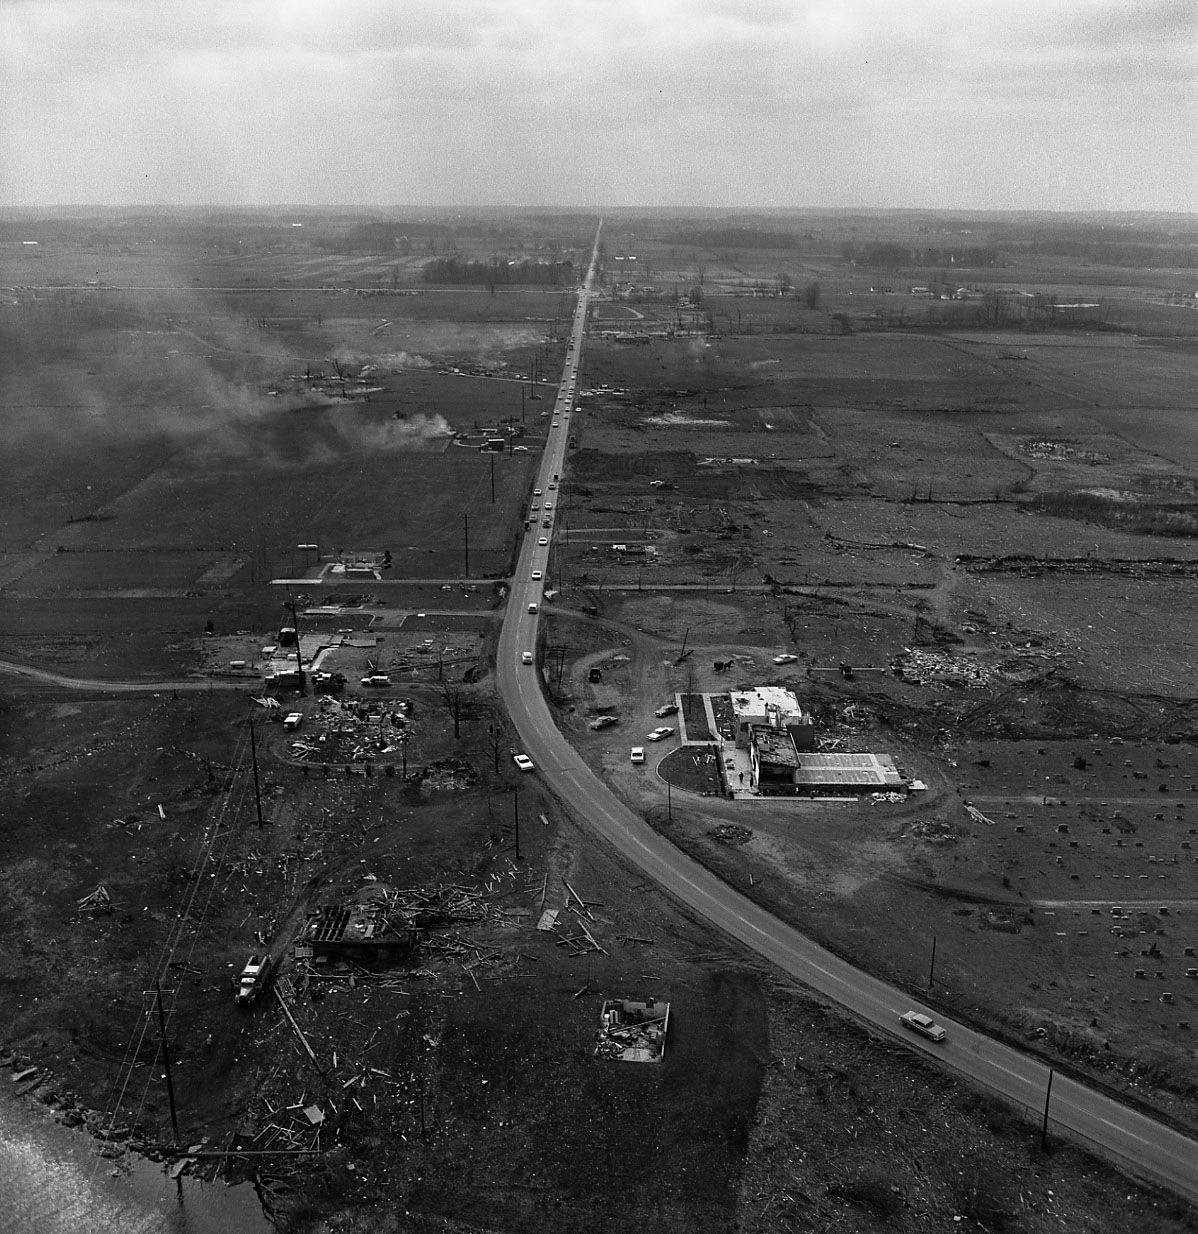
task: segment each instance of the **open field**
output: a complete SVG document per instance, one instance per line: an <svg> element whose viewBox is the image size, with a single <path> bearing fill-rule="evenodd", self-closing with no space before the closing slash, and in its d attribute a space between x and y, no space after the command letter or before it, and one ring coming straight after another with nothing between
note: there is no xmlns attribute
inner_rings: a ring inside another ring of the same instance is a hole
<svg viewBox="0 0 1198 1234"><path fill-rule="evenodd" d="M326 1119L312 1169L275 1161L258 1174L282 1228L590 1230L632 1223L648 1230L929 1229L962 1214L989 1229L1193 1229L1192 1214L1060 1144L1039 1153L1022 1111L1007 1111L791 989L629 875L511 756L516 748L488 679L574 300L556 287L429 287L421 278L431 247L414 227L408 252L343 252L283 239L249 252L170 244L62 243L25 262L0 249L0 337L11 355L0 389L12 481L0 498L0 657L78 679L77 688L6 678L0 713L2 930L19 943L0 970L0 1045L46 1069L37 1091L66 1118L151 1146L168 1126L144 988L167 963L184 1136L307 1143L314 1133L293 1107L319 1103ZM615 221L606 232L606 291L590 321L568 456L554 505L538 658L563 731L610 784L682 847L830 947L911 991L1193 1128L1198 1057L1198 791L1195 635L1198 541L1197 313L1163 302L1187 272L1069 263L1011 240L1008 264L953 268L963 286L1108 301L1103 328L974 320L979 303L910 297L935 271L849 264L863 220L807 219L777 248L694 234L697 220ZM720 796L718 760L669 739L633 765L628 751L662 723L714 741L702 708L661 720L661 705L764 682L792 686L815 719L821 749L888 753L927 789L900 802L732 801ZM319 975L288 952L308 912L378 882L396 890L466 888L473 908L430 922L415 954L386 977L350 965ZM622 1067L593 1057L599 1003L620 995L671 1000L671 1035L662 1067ZM343 690L254 706L288 600ZM240 1012L229 989L259 930L280 958L293 1030L274 997ZM505 251L522 259L570 231L516 220ZM465 225L440 252L489 257L497 243ZM254 719L266 827L257 826L248 720ZM332 567L387 551L390 565L348 576ZM94 917L77 903L103 883L115 911ZM483 429L508 429L507 450L482 454ZM104 695L104 680L146 684L139 697ZM603 951L563 943L583 923ZM535 929L543 907L560 909L556 933ZM874 238L904 240L903 220L886 220ZM305 716L295 733L276 722L292 706Z"/></svg>

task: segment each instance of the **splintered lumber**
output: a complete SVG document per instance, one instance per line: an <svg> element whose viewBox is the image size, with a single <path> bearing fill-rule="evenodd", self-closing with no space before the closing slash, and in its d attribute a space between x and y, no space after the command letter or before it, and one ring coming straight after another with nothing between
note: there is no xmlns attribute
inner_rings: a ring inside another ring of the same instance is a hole
<svg viewBox="0 0 1198 1234"><path fill-rule="evenodd" d="M597 943L584 923L580 921L579 924L587 938L595 949L605 955L610 954L606 950Z"/></svg>
<svg viewBox="0 0 1198 1234"><path fill-rule="evenodd" d="M275 985L274 992L278 1002L283 1012L312 1062L319 1067L315 1054L306 1037L290 1011L279 988Z"/></svg>
<svg viewBox="0 0 1198 1234"><path fill-rule="evenodd" d="M538 922L536 929L542 931L552 931L555 927L560 910L555 909L545 909Z"/></svg>
<svg viewBox="0 0 1198 1234"><path fill-rule="evenodd" d="M568 881L563 878L563 882L569 894L578 905L581 910L590 920L595 921L587 906Z"/></svg>

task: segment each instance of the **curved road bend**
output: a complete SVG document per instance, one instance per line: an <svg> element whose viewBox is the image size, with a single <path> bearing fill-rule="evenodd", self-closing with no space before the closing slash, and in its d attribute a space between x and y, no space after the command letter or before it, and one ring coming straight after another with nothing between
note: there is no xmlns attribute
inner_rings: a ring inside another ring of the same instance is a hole
<svg viewBox="0 0 1198 1234"><path fill-rule="evenodd" d="M72 677L12 661L0 660L0 673L27 678L47 684L70 689L100 693L160 693L170 690L181 692L208 692L220 690L248 690L261 685L259 679L220 680L192 678L178 681L160 680L148 681L110 680Z"/></svg>
<svg viewBox="0 0 1198 1234"><path fill-rule="evenodd" d="M897 1017L912 1006L910 996L840 960L727 885L658 834L609 790L559 732L542 691L538 667L521 663L523 651L536 651L538 615L528 613L528 603L540 602L544 579L532 579L533 572L547 573L549 548L538 545L536 527L525 537L498 646L497 681L520 739L548 786L600 835L673 896L782 970L867 1021L983 1087L1039 1115L1044 1104L1050 1070L1042 1062L960 1024L938 1017L948 1030L948 1039L937 1046L900 1029ZM1198 1143L1161 1123L1058 1072L1053 1079L1049 1119L1132 1170L1198 1202ZM562 470L588 298L597 260L597 244L575 316L570 350L554 410L561 427L551 432L537 483L546 494L551 478Z"/></svg>

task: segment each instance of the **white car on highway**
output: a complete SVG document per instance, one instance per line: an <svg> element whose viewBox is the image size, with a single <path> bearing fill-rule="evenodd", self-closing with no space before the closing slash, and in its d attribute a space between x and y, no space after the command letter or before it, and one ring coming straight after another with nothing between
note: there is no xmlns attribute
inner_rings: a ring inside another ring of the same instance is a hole
<svg viewBox="0 0 1198 1234"><path fill-rule="evenodd" d="M541 580L543 576L541 570L533 569L530 576L532 580Z"/></svg>
<svg viewBox="0 0 1198 1234"><path fill-rule="evenodd" d="M911 1010L899 1016L902 1025L934 1042L942 1042L946 1039L947 1033L945 1029L934 1021L928 1015Z"/></svg>
<svg viewBox="0 0 1198 1234"><path fill-rule="evenodd" d="M524 651L522 654L522 663L528 665L534 662L533 652L529 651Z"/></svg>

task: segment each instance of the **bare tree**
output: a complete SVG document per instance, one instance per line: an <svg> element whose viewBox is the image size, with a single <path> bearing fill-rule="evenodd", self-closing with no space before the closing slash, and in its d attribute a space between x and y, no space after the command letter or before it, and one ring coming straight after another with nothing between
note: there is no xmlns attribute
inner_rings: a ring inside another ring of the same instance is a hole
<svg viewBox="0 0 1198 1234"><path fill-rule="evenodd" d="M471 714L471 709L469 696L461 684L442 681L440 688L441 699L447 713L453 722L455 739L460 739L460 728L462 721L469 718Z"/></svg>
<svg viewBox="0 0 1198 1234"><path fill-rule="evenodd" d="M499 774L499 759L500 749L507 737L505 729L499 719L487 723L487 744L493 756L493 764L495 775Z"/></svg>

